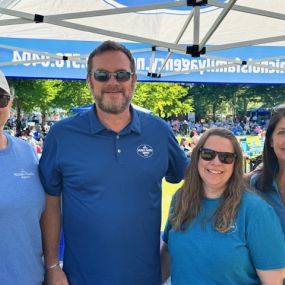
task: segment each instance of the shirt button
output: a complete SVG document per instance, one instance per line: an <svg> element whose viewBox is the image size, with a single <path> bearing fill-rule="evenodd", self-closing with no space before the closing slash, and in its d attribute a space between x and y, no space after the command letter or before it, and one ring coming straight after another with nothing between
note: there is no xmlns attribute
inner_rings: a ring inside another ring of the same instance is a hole
<svg viewBox="0 0 285 285"><path fill-rule="evenodd" d="M116 139L119 139L121 137L118 135L117 134Z"/></svg>
<svg viewBox="0 0 285 285"><path fill-rule="evenodd" d="M117 152L120 153L121 153L121 149L118 149Z"/></svg>

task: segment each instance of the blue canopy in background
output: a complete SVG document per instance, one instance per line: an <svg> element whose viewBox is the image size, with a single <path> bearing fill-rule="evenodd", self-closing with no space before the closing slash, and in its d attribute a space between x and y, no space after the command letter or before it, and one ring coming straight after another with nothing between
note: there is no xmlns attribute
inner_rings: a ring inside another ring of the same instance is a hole
<svg viewBox="0 0 285 285"><path fill-rule="evenodd" d="M252 110L251 111L251 116L257 115L255 116L269 116L271 115L271 111L269 109L261 107L257 108L256 108Z"/></svg>

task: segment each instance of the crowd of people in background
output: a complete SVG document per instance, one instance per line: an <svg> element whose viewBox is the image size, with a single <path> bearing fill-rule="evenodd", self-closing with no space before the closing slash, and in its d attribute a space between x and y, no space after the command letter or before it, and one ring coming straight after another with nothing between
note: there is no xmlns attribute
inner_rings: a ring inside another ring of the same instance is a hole
<svg viewBox="0 0 285 285"><path fill-rule="evenodd" d="M5 127L5 131L13 136L17 137L21 139L30 143L36 151L37 154L41 154L43 146L43 143L48 132L50 128L53 123L45 123L44 125L40 124L38 120L33 119L33 121L30 120L29 117L24 117L20 120L18 121L15 116L11 116L7 122Z"/></svg>
<svg viewBox="0 0 285 285"><path fill-rule="evenodd" d="M183 136L179 141L181 148L190 156L191 152L197 143L200 136L207 130L214 127L222 127L231 130L233 134L237 136L253 135L264 135L268 121L257 121L247 118L242 120L236 119L212 120L204 120L197 122L176 119L168 120L167 122L171 127L176 136ZM5 126L7 132L14 136L29 142L35 149L38 154L42 153L43 142L51 126L56 121L51 121L42 125L40 124L38 118L37 120L26 117L22 118L18 123L15 116L13 116L7 121L6 128Z"/></svg>
<svg viewBox="0 0 285 285"><path fill-rule="evenodd" d="M191 136L191 132L195 132L199 135L211 128L216 127L222 127L231 130L233 134L237 136L248 135L257 135L264 131L268 124L268 120L262 120L258 121L254 120L250 120L249 118L239 119L238 118L234 119L230 119L218 120L204 120L197 122L182 120L175 119L173 120L169 120L168 123L172 128L176 135L183 135L187 136L187 135Z"/></svg>

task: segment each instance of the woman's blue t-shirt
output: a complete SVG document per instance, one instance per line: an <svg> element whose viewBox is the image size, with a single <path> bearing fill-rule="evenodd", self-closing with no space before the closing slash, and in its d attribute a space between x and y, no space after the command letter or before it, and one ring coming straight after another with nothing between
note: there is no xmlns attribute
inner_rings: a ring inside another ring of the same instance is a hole
<svg viewBox="0 0 285 285"><path fill-rule="evenodd" d="M245 284L250 285L261 284L255 269L266 270L277 269L285 267L285 241L283 232L278 218L272 207L255 194L247 191L242 198L239 210L235 221L230 231L225 233L221 233L214 229L212 215L220 204L223 199L204 199L200 213L191 223L185 231L174 231L168 220L163 236L163 240L168 244L168 248L171 258L171 273L172 285L183 285L187 284L196 285L204 285L219 284L236 285Z"/></svg>

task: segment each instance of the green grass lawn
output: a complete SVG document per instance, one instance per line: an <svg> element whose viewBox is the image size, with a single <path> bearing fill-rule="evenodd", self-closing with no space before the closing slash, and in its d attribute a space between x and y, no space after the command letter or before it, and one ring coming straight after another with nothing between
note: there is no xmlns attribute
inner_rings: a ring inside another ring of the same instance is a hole
<svg viewBox="0 0 285 285"><path fill-rule="evenodd" d="M178 184L172 184L168 183L164 180L163 179L162 188L162 217L161 230L164 230L164 228L167 218L170 204L172 197L172 196L176 191L182 184L182 182Z"/></svg>

